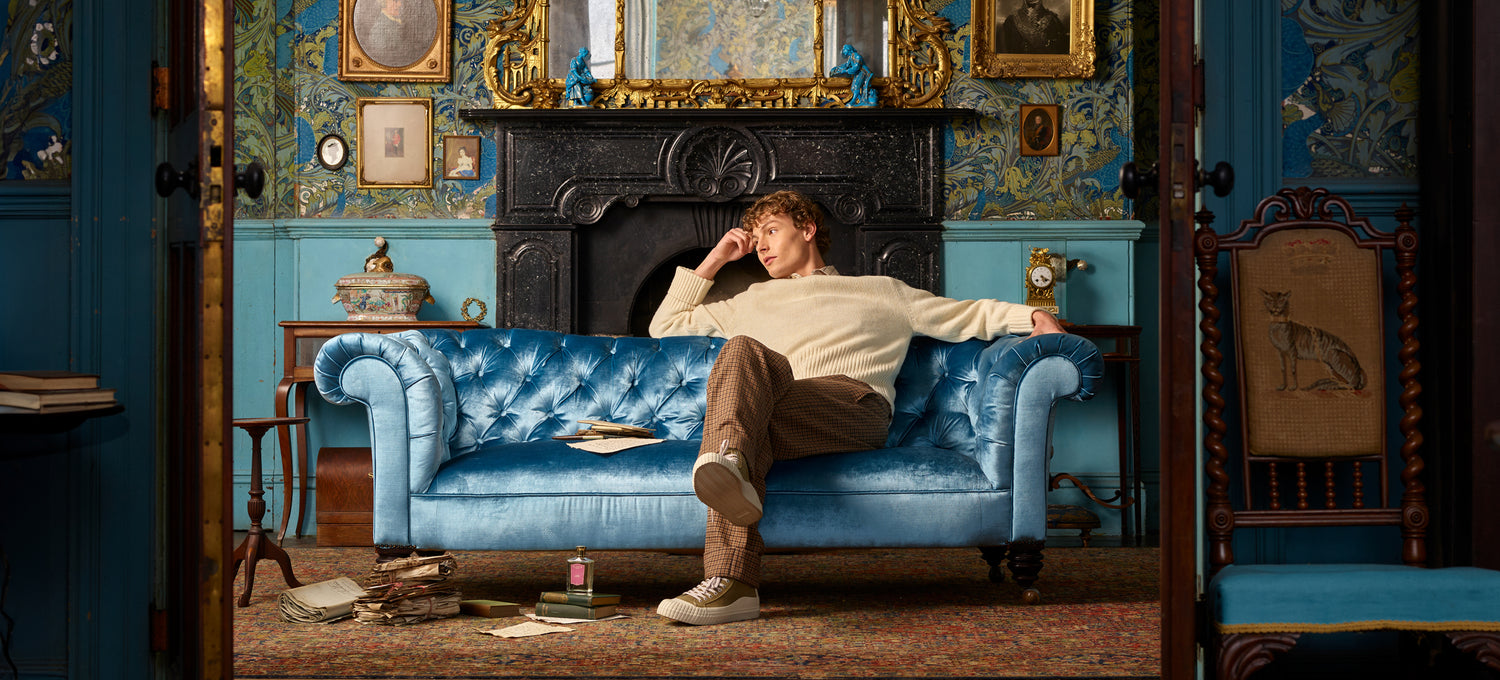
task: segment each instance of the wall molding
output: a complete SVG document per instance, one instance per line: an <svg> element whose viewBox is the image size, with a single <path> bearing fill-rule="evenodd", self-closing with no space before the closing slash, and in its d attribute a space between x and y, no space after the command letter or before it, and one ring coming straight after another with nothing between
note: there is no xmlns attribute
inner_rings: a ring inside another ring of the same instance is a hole
<svg viewBox="0 0 1500 680"><path fill-rule="evenodd" d="M1146 224L1137 220L989 220L985 221L944 221L943 242L981 241L1052 240L1060 239L1073 241L1090 240L1110 241L1139 240Z"/></svg>
<svg viewBox="0 0 1500 680"><path fill-rule="evenodd" d="M379 236L397 239L449 239L464 240L493 239L492 220L483 218L422 219L418 218L388 219L377 218L363 219L326 219L304 218L280 219L253 219L242 218L234 220L233 232L237 240L364 239Z"/></svg>
<svg viewBox="0 0 1500 680"><path fill-rule="evenodd" d="M45 181L8 181L0 183L0 220L44 219L67 218L71 215L72 205L72 189L70 183Z"/></svg>

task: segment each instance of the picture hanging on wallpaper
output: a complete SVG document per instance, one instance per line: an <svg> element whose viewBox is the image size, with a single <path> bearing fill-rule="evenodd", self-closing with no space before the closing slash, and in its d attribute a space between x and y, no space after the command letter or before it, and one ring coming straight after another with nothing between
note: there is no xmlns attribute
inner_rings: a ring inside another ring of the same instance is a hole
<svg viewBox="0 0 1500 680"><path fill-rule="evenodd" d="M340 49L339 78L350 81L391 81L448 82L451 77L451 0L340 0L339 45Z"/></svg>
<svg viewBox="0 0 1500 680"><path fill-rule="evenodd" d="M357 168L357 187L362 189L387 187L428 188L432 187L432 119L430 98L358 98L356 102L356 145L354 151Z"/></svg>
<svg viewBox="0 0 1500 680"><path fill-rule="evenodd" d="M477 179L479 175L480 151L480 137L469 135L443 135L443 179L466 180Z"/></svg>
<svg viewBox="0 0 1500 680"><path fill-rule="evenodd" d="M1022 104L1019 113L1020 152L1022 156L1059 156L1060 116L1060 107L1054 104Z"/></svg>
<svg viewBox="0 0 1500 680"><path fill-rule="evenodd" d="M1093 76L1095 69L1094 0L972 0L970 73L973 78L1087 78Z"/></svg>

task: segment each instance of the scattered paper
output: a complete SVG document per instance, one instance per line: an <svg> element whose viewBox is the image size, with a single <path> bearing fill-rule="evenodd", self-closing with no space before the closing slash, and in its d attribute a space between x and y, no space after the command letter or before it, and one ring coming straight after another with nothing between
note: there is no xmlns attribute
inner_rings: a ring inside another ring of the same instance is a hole
<svg viewBox="0 0 1500 680"><path fill-rule="evenodd" d="M535 621L531 621L501 629L485 630L479 630L480 633L505 638L516 638L542 635L551 633L570 632L575 629L562 626L549 625Z"/></svg>
<svg viewBox="0 0 1500 680"><path fill-rule="evenodd" d="M617 614L613 616L597 619L586 619L559 617L539 616L535 614L529 613L526 616L536 621L560 624L572 624L591 623L599 621L607 621L628 618L626 614Z"/></svg>
<svg viewBox="0 0 1500 680"><path fill-rule="evenodd" d="M283 591L280 596L280 614L285 621L307 623L327 623L352 616L354 602L364 595L364 589L348 577L340 577L335 579L307 585Z"/></svg>
<svg viewBox="0 0 1500 680"><path fill-rule="evenodd" d="M607 455L635 447L658 443L665 440L659 439L628 437L612 437L576 442L569 442L568 446L593 453Z"/></svg>

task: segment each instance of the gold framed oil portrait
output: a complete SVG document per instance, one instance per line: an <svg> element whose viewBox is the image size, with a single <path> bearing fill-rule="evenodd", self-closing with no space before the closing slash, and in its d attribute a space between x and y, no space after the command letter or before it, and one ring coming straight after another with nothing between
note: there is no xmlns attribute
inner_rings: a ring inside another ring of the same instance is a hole
<svg viewBox="0 0 1500 680"><path fill-rule="evenodd" d="M1020 156L1059 156L1060 118L1060 106L1055 104L1024 104L1020 106L1019 124L1020 140Z"/></svg>
<svg viewBox="0 0 1500 680"><path fill-rule="evenodd" d="M1095 72L1094 0L972 0L970 73L972 77L995 78L1047 77L1054 78L1090 78Z"/></svg>
<svg viewBox="0 0 1500 680"><path fill-rule="evenodd" d="M356 142L357 188L432 188L432 119L430 98L358 98L356 102Z"/></svg>
<svg viewBox="0 0 1500 680"><path fill-rule="evenodd" d="M443 135L443 180L471 180L478 179L480 170L480 137L476 135Z"/></svg>
<svg viewBox="0 0 1500 680"><path fill-rule="evenodd" d="M448 82L451 78L451 0L340 0L339 43L340 47L339 78L348 81L385 81Z"/></svg>

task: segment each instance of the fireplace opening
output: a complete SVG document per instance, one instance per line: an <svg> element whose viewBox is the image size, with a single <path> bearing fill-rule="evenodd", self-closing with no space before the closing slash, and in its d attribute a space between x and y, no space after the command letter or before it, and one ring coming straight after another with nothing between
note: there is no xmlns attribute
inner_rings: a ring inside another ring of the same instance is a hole
<svg viewBox="0 0 1500 680"><path fill-rule="evenodd" d="M649 326L653 316L670 287L678 266L691 270L695 269L712 250L708 248L695 248L679 254L662 263L648 274L636 293L631 309L629 330L631 335L644 337L649 335ZM728 264L715 275L715 283L705 298L705 303L726 299L742 291L751 284L770 279L769 275L752 254Z"/></svg>

